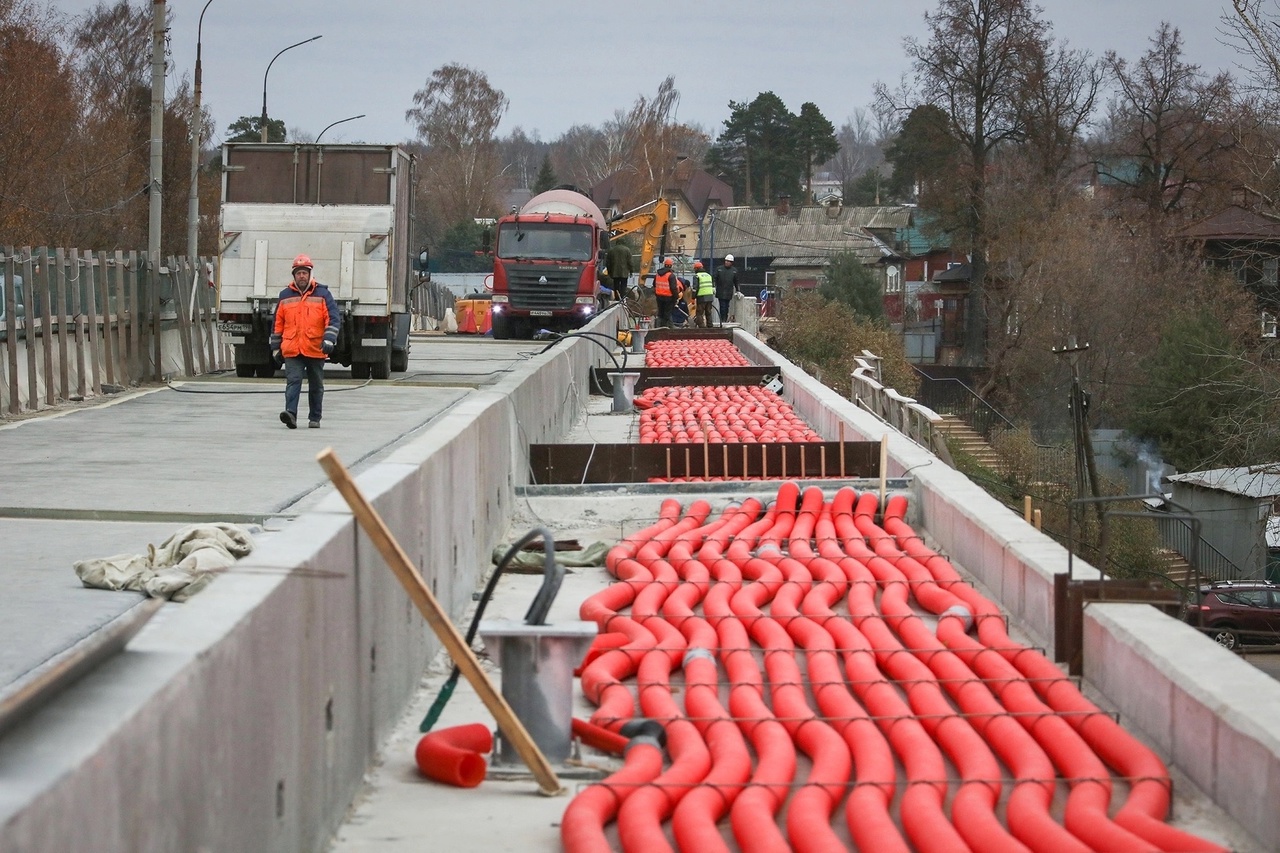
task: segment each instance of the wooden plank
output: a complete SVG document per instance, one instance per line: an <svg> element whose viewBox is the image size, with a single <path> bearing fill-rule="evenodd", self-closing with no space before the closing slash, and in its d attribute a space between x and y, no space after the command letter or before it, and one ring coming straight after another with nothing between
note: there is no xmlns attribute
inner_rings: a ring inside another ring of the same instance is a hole
<svg viewBox="0 0 1280 853"><path fill-rule="evenodd" d="M538 781L542 795L557 795L564 791L552 767L501 694L488 679L470 646L452 623L423 579L375 510L365 497L330 447L317 454L317 460L348 504L357 520L435 633L448 650L451 657L493 716L508 743L512 745Z"/></svg>
<svg viewBox="0 0 1280 853"><path fill-rule="evenodd" d="M57 333L59 357L59 395L64 401L71 397L69 367L68 334L71 327L71 323L66 265L66 251L58 247L55 251L55 261L52 272L57 306Z"/></svg>
<svg viewBox="0 0 1280 853"><path fill-rule="evenodd" d="M88 276L85 293L87 300L85 307L86 321L86 328L89 340L89 350L88 354L91 364L93 386L92 390L94 394L102 394L102 377L105 370L107 349L106 322L103 312L106 303L105 266L101 265L101 252L97 261L92 250L86 250L84 259L86 264L85 272Z"/></svg>
<svg viewBox="0 0 1280 853"><path fill-rule="evenodd" d="M128 386L133 378L132 360L129 356L132 348L128 333L127 321L129 306L127 295L125 260L123 252L117 249L114 254L114 272L116 300L114 319L117 365L121 385Z"/></svg>
<svg viewBox="0 0 1280 853"><path fill-rule="evenodd" d="M193 353L199 374L206 374L211 368L210 361L206 360L205 345L205 335L203 305L201 297L207 288L203 279L203 264L198 260L190 277L191 289L186 306L191 322L191 337ZM213 358L211 349L208 358Z"/></svg>
<svg viewBox="0 0 1280 853"><path fill-rule="evenodd" d="M72 248L69 252L68 262L75 271L74 275L68 277L68 309L71 319L71 329L74 336L74 344L76 367L76 394L82 399L87 396L86 362L86 344L84 314L81 303L81 293L89 280L82 278L86 273L81 263L78 249Z"/></svg>
<svg viewBox="0 0 1280 853"><path fill-rule="evenodd" d="M125 268L128 293L128 312L129 370L131 378L138 383L145 381L148 377L143 321L144 289L142 279L145 261L140 260L137 250L130 250Z"/></svg>
<svg viewBox="0 0 1280 853"><path fill-rule="evenodd" d="M7 245L4 249L3 267L6 284L4 291L6 334L5 344L7 369L7 385L9 390L8 411L12 414L18 414L21 409L19 389L17 350L16 290L14 286L16 271L14 248Z"/></svg>
<svg viewBox="0 0 1280 853"><path fill-rule="evenodd" d="M149 258L147 279L150 289L149 311L151 316L150 329L153 369L150 377L156 382L163 381L164 371L162 347L161 291L162 273L158 254L156 258Z"/></svg>
<svg viewBox="0 0 1280 853"><path fill-rule="evenodd" d="M42 260L37 266L35 276L37 283L38 300L40 307L40 325L38 339L41 350L46 405L53 407L58 401L57 378L54 365L53 302L56 298L55 279L46 249Z"/></svg>
<svg viewBox="0 0 1280 853"><path fill-rule="evenodd" d="M106 252L100 250L97 254L97 268L96 277L98 289L98 305L101 311L101 350L103 358L104 373L108 384L116 384L115 374L114 351L116 343L113 327L113 313L111 309L111 297L112 289Z"/></svg>
<svg viewBox="0 0 1280 853"><path fill-rule="evenodd" d="M35 302L34 297L34 263L30 247L23 247L23 276L26 292L25 318L21 321L24 335L24 347L27 359L28 403L30 411L39 411L39 399L38 361L36 349L36 336L34 326Z"/></svg>
<svg viewBox="0 0 1280 853"><path fill-rule="evenodd" d="M173 283L174 302L178 334L182 355L184 376L194 376L194 369L191 342L191 330L187 310L187 302L189 267L185 258L170 257L169 262L170 276Z"/></svg>
<svg viewBox="0 0 1280 853"><path fill-rule="evenodd" d="M225 366L225 353L222 349L220 333L216 329L217 315L217 293L212 289L204 286L204 273L201 267L198 303L200 307L200 312L202 328L201 332L207 342L208 356L208 370L219 370Z"/></svg>

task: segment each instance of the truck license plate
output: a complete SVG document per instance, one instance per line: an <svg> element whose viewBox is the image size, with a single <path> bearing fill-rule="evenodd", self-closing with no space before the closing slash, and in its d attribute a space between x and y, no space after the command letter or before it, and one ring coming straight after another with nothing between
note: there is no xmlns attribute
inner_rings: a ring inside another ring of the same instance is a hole
<svg viewBox="0 0 1280 853"><path fill-rule="evenodd" d="M252 327L250 323L221 321L217 323L217 329L221 332L232 334L248 334L252 331Z"/></svg>
<svg viewBox="0 0 1280 853"><path fill-rule="evenodd" d="M532 310L529 312L531 316L552 316L553 312L549 310Z"/></svg>

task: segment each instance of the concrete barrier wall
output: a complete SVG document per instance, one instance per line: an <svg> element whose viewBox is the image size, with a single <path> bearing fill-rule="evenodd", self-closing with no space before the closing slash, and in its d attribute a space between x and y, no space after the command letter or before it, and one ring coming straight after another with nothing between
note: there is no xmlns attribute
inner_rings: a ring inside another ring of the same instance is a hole
<svg viewBox="0 0 1280 853"><path fill-rule="evenodd" d="M1146 605L1091 603L1084 610L1084 677L1116 706L1124 726L1142 735L1258 840L1263 850L1280 850L1280 820L1276 815L1280 780L1280 683L1211 641L1190 626L1171 619Z"/></svg>
<svg viewBox="0 0 1280 853"><path fill-rule="evenodd" d="M265 541L255 553L186 604L167 606L121 654L66 691L34 720L0 741L6 783L0 790L1 837L5 851L294 851L323 849L345 814L377 749L397 722L439 643L336 493ZM586 340L568 340L531 359L492 390L475 392L382 462L360 473L358 484L455 622L459 625L494 549L507 535L516 484L527 481L527 445L554 440L573 424L586 400L588 370L607 361L606 351ZM614 312L588 327L608 335L615 330Z"/></svg>

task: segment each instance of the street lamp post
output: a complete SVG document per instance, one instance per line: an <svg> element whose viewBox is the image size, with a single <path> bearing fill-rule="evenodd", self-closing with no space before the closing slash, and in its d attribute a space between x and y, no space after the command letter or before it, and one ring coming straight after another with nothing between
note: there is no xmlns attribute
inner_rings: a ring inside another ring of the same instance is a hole
<svg viewBox="0 0 1280 853"><path fill-rule="evenodd" d="M275 60L285 52L292 49L319 39L323 35L318 35L311 38L291 45L283 49L276 54L268 65L264 74L263 95L261 119L261 142L268 142L267 86L267 79L271 67Z"/></svg>
<svg viewBox="0 0 1280 853"><path fill-rule="evenodd" d="M201 12L198 25L197 48L194 72L194 93L191 126L192 143L188 216L188 259L193 267L198 267L198 228L199 208L198 173L201 145L201 127L202 123L201 102L201 44L202 24L205 11L213 0L207 0Z"/></svg>
<svg viewBox="0 0 1280 853"><path fill-rule="evenodd" d="M325 132L336 125L365 117L365 114L358 115L338 120L325 127L316 138L316 143L319 143Z"/></svg>

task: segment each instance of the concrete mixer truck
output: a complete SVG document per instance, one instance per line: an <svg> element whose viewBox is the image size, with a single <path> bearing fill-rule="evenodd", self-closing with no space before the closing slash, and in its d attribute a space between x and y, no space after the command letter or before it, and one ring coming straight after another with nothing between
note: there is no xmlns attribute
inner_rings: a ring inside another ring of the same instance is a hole
<svg viewBox="0 0 1280 853"><path fill-rule="evenodd" d="M576 187L562 186L534 196L519 211L500 218L496 225L492 295L492 330L495 339L532 337L537 330L568 331L585 325L602 307L598 276L609 237L604 215L593 201Z"/></svg>

